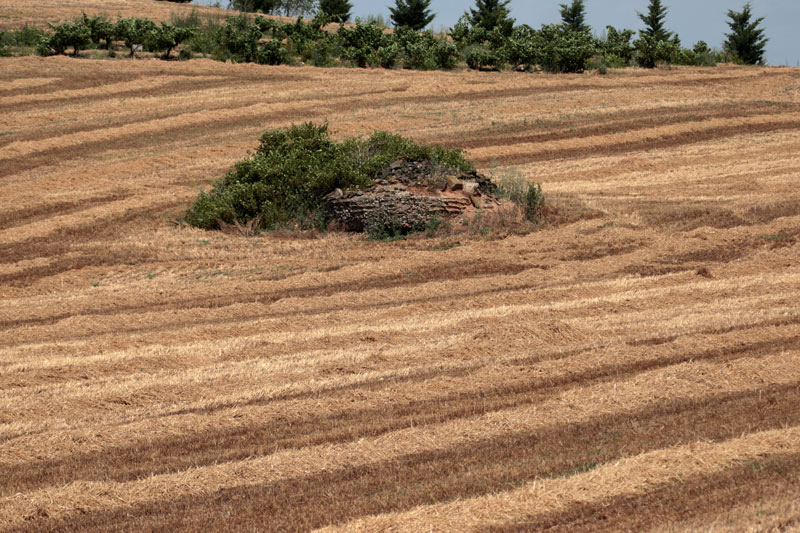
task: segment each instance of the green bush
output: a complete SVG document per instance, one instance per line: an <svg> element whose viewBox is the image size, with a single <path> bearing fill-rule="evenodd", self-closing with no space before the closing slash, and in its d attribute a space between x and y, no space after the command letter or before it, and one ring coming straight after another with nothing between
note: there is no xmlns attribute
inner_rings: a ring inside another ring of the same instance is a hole
<svg viewBox="0 0 800 533"><path fill-rule="evenodd" d="M55 54L64 54L69 47L73 48L72 56L77 56L80 49L86 48L91 43L91 36L90 29L81 22L68 23L70 22L57 25L50 25L54 33L44 40L40 41L41 46L40 51L46 56L51 52Z"/></svg>
<svg viewBox="0 0 800 533"><path fill-rule="evenodd" d="M260 47L256 55L255 60L256 63L264 65L279 65L289 63L289 52L282 45L280 41L272 39L263 43Z"/></svg>
<svg viewBox="0 0 800 533"><path fill-rule="evenodd" d="M382 68L391 69L396 67L400 54L400 46L395 40L389 40L377 49L377 55L378 63Z"/></svg>
<svg viewBox="0 0 800 533"><path fill-rule="evenodd" d="M607 71L609 67L605 60L604 56L595 56L587 63L587 70L596 70L599 74L603 75L607 74Z"/></svg>
<svg viewBox="0 0 800 533"><path fill-rule="evenodd" d="M602 56L603 63L609 68L624 68L629 66L629 61L615 54L606 54Z"/></svg>
<svg viewBox="0 0 800 533"><path fill-rule="evenodd" d="M635 48L630 42L635 34L635 30L619 30L610 25L606 27L606 36L605 40L600 42L600 47L606 63L610 66L617 68L625 67L631 62Z"/></svg>
<svg viewBox="0 0 800 533"><path fill-rule="evenodd" d="M577 73L585 70L590 59L599 51L597 43L593 37L585 32L566 29L560 25L544 25L538 34L538 46L541 55L540 64L543 70L554 73Z"/></svg>
<svg viewBox="0 0 800 533"><path fill-rule="evenodd" d="M322 30L323 26L328 22L324 13L320 13L309 23L305 23L302 18L298 18L294 24L286 24L276 27L275 26L269 27L269 31L285 34L288 40L287 45L290 53L300 56L305 61L310 61L315 44L321 41L327 37L327 33ZM277 36L272 38L280 40ZM266 26L262 22L262 26Z"/></svg>
<svg viewBox="0 0 800 533"><path fill-rule="evenodd" d="M469 68L476 70L499 70L504 66L505 62L501 52L484 44L474 44L465 48L462 53L463 57Z"/></svg>
<svg viewBox="0 0 800 533"><path fill-rule="evenodd" d="M634 44L636 48L636 59L640 67L649 68L655 68L658 63L670 63L680 50L679 41L671 40L661 40L654 36L643 33L640 33L640 38Z"/></svg>
<svg viewBox="0 0 800 533"><path fill-rule="evenodd" d="M91 41L96 45L100 46L102 41L105 41L104 48L109 50L114 37L114 24L103 15L99 15L91 17L87 16L86 13L82 13L81 23L89 29Z"/></svg>
<svg viewBox="0 0 800 533"><path fill-rule="evenodd" d="M534 66L538 64L540 60L540 50L537 45L536 30L527 25L523 25L514 28L513 32L506 43L506 53L509 63L515 67L520 67L524 70L532 70Z"/></svg>
<svg viewBox="0 0 800 533"><path fill-rule="evenodd" d="M535 184L530 182L519 175L509 175L501 178L497 184L497 192L499 196L510 200L515 204L520 207L526 219L532 222L539 222L542 214L542 209L544 205L544 197L540 184Z"/></svg>
<svg viewBox="0 0 800 533"><path fill-rule="evenodd" d="M380 47L383 41L383 29L374 23L367 24L357 17L356 23L353 27L349 28L344 25L339 27L337 34L341 42L342 50L342 56L356 66L361 67L366 67L369 63L374 54Z"/></svg>
<svg viewBox="0 0 800 533"><path fill-rule="evenodd" d="M259 44L262 34L260 27L251 23L247 15L242 14L234 17L227 17L226 22L217 33L219 47L215 50L215 54L219 59L230 60L237 62L254 62L259 52Z"/></svg>
<svg viewBox="0 0 800 533"><path fill-rule="evenodd" d="M172 50L179 46L184 42L190 39L197 33L198 29L193 27L180 27L162 22L160 27L153 29L148 37L148 45L155 51L164 50L163 58L168 59Z"/></svg>
<svg viewBox="0 0 800 533"><path fill-rule="evenodd" d="M116 23L114 27L114 37L119 40L124 41L125 45L130 51L130 56L135 57L136 47L147 43L153 31L157 30L157 25L148 19L134 18L121 18Z"/></svg>
<svg viewBox="0 0 800 533"><path fill-rule="evenodd" d="M9 46L13 46L30 48L34 48L38 46L42 40L48 37L47 33L41 29L33 26L30 26L26 24L21 29L7 33L5 36L6 42Z"/></svg>
<svg viewBox="0 0 800 533"><path fill-rule="evenodd" d="M207 193L201 193L186 215L187 222L194 226L207 229L218 229L221 221L228 224L245 223L257 218L261 229L274 228L293 223L308 226L325 226L325 218L323 197L338 188L347 189L367 187L375 176L396 159L417 160L430 160L443 165L469 170L471 166L464 158L462 152L420 145L408 139L380 131L365 139L351 139L341 143L334 142L330 137L327 126L307 123L290 129L268 131L263 134L255 154L240 162Z"/></svg>

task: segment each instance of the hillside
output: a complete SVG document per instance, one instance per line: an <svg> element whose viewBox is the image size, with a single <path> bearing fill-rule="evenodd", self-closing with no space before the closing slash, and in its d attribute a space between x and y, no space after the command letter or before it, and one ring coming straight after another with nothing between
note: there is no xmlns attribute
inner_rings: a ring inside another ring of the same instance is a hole
<svg viewBox="0 0 800 533"><path fill-rule="evenodd" d="M80 16L83 11L90 15L104 14L113 20L118 15L125 17L142 17L157 21L169 21L172 13L185 14L194 10L202 16L215 17L223 17L232 13L228 10L202 5L175 3L167 1L147 0L38 0L34 2L20 2L12 0L0 0L0 29L17 29L27 24L35 26L45 26L47 22L55 23Z"/></svg>
<svg viewBox="0 0 800 533"><path fill-rule="evenodd" d="M696 530L734 531L800 528L800 187L800 69L737 68L610 71L608 76L265 67L198 60L183 62L0 57L0 524L1 530L305 530L326 527L343 531ZM482 173L540 181L557 219L536 233L509 236L472 234L373 243L358 235L279 233L250 238L189 228L177 222L196 196L253 148L264 129L325 118L338 139L385 129L423 141L465 148ZM23 21L27 10L0 4L0 11Z"/></svg>

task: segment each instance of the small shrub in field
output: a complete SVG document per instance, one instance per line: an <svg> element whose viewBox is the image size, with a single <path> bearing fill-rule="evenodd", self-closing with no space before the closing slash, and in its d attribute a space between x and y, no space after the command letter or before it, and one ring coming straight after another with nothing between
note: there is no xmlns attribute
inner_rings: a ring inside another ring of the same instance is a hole
<svg viewBox="0 0 800 533"><path fill-rule="evenodd" d="M350 28L343 25L339 27L337 34L341 42L342 48L342 54L344 58L359 67L366 67L375 51L379 49L383 41L383 30L375 24L366 24L360 19L356 19L356 25Z"/></svg>
<svg viewBox="0 0 800 533"><path fill-rule="evenodd" d="M114 24L103 15L99 15L91 17L87 16L86 13L82 13L82 24L88 28L90 32L90 40L96 45L100 46L103 40L105 43L103 47L109 50L114 37Z"/></svg>
<svg viewBox="0 0 800 533"><path fill-rule="evenodd" d="M454 43L446 39L439 39L430 31L421 32L405 27L400 27L395 32L392 38L398 45L404 56L404 66L411 69L424 70L443 69L447 70L455 68L458 57L458 49Z"/></svg>
<svg viewBox="0 0 800 533"><path fill-rule="evenodd" d="M515 175L509 175L501 178L498 183L498 194L510 200L522 210L526 219L532 222L538 222L541 216L541 212L544 205L544 197L540 184L532 184L521 176Z"/></svg>
<svg viewBox="0 0 800 533"><path fill-rule="evenodd" d="M501 53L485 44L474 44L465 48L463 52L463 57L469 68L476 70L498 70L503 66L504 62Z"/></svg>
<svg viewBox="0 0 800 533"><path fill-rule="evenodd" d="M145 44L148 40L153 32L158 27L153 22L147 19L135 18L121 18L116 23L114 27L114 35L116 39L124 41L125 45L130 51L130 56L135 57L136 46Z"/></svg>
<svg viewBox="0 0 800 533"><path fill-rule="evenodd" d="M396 65L400 56L400 45L395 41L386 41L377 51L377 57L379 65L383 68L390 69L395 68Z"/></svg>
<svg viewBox="0 0 800 533"><path fill-rule="evenodd" d="M305 61L311 60L311 51L317 42L318 43L328 36L322 29L328 21L324 13L319 13L310 23L306 23L300 18L293 24L286 24L282 25L280 31L288 37L288 47L291 53L299 56ZM269 28L274 32L275 28Z"/></svg>
<svg viewBox="0 0 800 533"><path fill-rule="evenodd" d="M281 42L273 39L262 44L257 53L255 59L256 63L267 65L279 65L289 63L289 53L281 44Z"/></svg>
<svg viewBox="0 0 800 533"><path fill-rule="evenodd" d="M654 36L643 33L641 33L639 38L634 44L636 48L636 60L641 67L648 68L655 68L658 63L669 63L680 50L679 44L671 40L660 40Z"/></svg>
<svg viewBox="0 0 800 533"><path fill-rule="evenodd" d="M191 27L179 27L166 23L162 23L160 27L152 30L148 38L149 45L154 51L164 50L163 58L168 59L172 50L191 38L198 32L197 28Z"/></svg>
<svg viewBox="0 0 800 533"><path fill-rule="evenodd" d="M259 48L259 44L262 34L261 30L258 25L250 23L249 19L245 14L234 17L228 17L225 24L217 34L219 48L216 52L222 54L222 58L232 60L236 62L252 62L256 59Z"/></svg>
<svg viewBox="0 0 800 533"><path fill-rule="evenodd" d="M587 67L588 70L596 70L599 74L603 75L607 74L607 71L609 67L605 61L604 57L600 56L595 56L588 62Z"/></svg>
<svg viewBox="0 0 800 533"><path fill-rule="evenodd" d="M256 153L239 163L207 193L202 193L187 214L187 222L194 226L207 229L219 229L220 221L226 224L244 224L259 216L260 229L275 228L292 223L309 226L325 226L325 218L323 197L338 188L347 189L367 187L375 175L397 159L416 160L430 160L443 165L469 170L471 166L463 157L461 152L420 145L411 140L384 132L378 132L366 139L352 139L338 144L331 139L326 125L306 124L283 130L266 131L262 136Z"/></svg>
<svg viewBox="0 0 800 533"><path fill-rule="evenodd" d="M540 51L540 65L546 72L561 73L570 73L583 72L586 68L588 62L599 50L595 40L589 33L565 29L559 25L545 25L540 31L538 37L538 43Z"/></svg>
<svg viewBox="0 0 800 533"><path fill-rule="evenodd" d="M9 32L5 35L6 43L11 46L34 48L38 46L42 40L47 38L49 36L41 29L27 24L18 30Z"/></svg>
<svg viewBox="0 0 800 533"><path fill-rule="evenodd" d="M42 42L42 50L46 50L51 51L56 54L64 54L68 48L73 48L73 56L77 56L80 49L86 48L90 44L91 40L90 29L79 21L72 23L64 23L57 25L50 25L54 33Z"/></svg>
<svg viewBox="0 0 800 533"><path fill-rule="evenodd" d="M172 24L179 27L194 27L198 28L198 32L185 43L187 48L192 52L208 55L214 55L219 52L220 47L219 40L219 36L222 30L223 26L217 18L213 17L206 17L203 21L197 13L193 11L194 16L188 16L184 18L179 17L170 19Z"/></svg>
<svg viewBox="0 0 800 533"><path fill-rule="evenodd" d="M628 61L621 57L614 54L607 54L602 56L602 62L609 68L624 68L629 65Z"/></svg>
<svg viewBox="0 0 800 533"><path fill-rule="evenodd" d="M606 39L600 43L601 50L607 64L615 68L620 68L628 65L632 60L635 49L631 41L635 34L635 30L619 30L610 25L606 27Z"/></svg>
<svg viewBox="0 0 800 533"><path fill-rule="evenodd" d="M526 25L514 27L514 31L506 43L506 50L509 63L515 67L521 67L525 70L530 70L540 62L540 50L537 45L536 36L536 30Z"/></svg>
<svg viewBox="0 0 800 533"><path fill-rule="evenodd" d="M433 47L433 53L437 68L445 70L450 70L456 67L458 56L458 51L456 45L447 39L435 39L436 41Z"/></svg>

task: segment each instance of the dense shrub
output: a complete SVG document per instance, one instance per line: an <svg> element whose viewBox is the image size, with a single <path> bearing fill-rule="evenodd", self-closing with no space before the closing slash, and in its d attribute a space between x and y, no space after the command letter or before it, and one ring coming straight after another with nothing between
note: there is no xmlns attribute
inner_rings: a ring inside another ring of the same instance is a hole
<svg viewBox="0 0 800 533"><path fill-rule="evenodd" d="M542 192L541 185L532 183L520 175L513 175L503 176L498 182L497 192L499 196L510 200L521 209L524 216L528 221L535 222L540 221L544 204L544 196Z"/></svg>
<svg viewBox="0 0 800 533"><path fill-rule="evenodd" d="M342 50L342 54L344 58L359 67L366 67L369 63L374 54L380 47L383 42L383 29L375 24L368 24L357 18L355 25L349 28L343 25L339 29L337 33L341 41Z"/></svg>
<svg viewBox="0 0 800 533"><path fill-rule="evenodd" d="M86 13L82 13L81 23L89 29L91 41L96 45L101 45L102 41L105 41L104 48L109 50L114 37L114 24L103 15L99 15L91 17L87 16Z"/></svg>
<svg viewBox="0 0 800 533"><path fill-rule="evenodd" d="M41 29L27 24L18 30L9 32L5 34L4 39L5 43L9 46L13 46L29 48L36 48L48 35Z"/></svg>
<svg viewBox="0 0 800 533"><path fill-rule="evenodd" d="M636 31L627 29L619 30L612 26L606 26L606 38L599 43L605 62L610 66L618 68L626 66L631 63L635 49L631 42Z"/></svg>
<svg viewBox="0 0 800 533"><path fill-rule="evenodd" d="M541 54L538 43L536 30L527 25L523 25L514 28L513 32L506 44L506 56L510 64L515 67L520 67L524 70L530 70L540 62Z"/></svg>
<svg viewBox="0 0 800 533"><path fill-rule="evenodd" d="M119 40L123 41L130 52L130 57L135 57L136 47L146 43L154 30L158 30L156 24L147 19L135 18L120 18L116 23L114 27L114 37Z"/></svg>
<svg viewBox="0 0 800 533"><path fill-rule="evenodd" d="M416 160L431 160L443 165L469 170L471 166L460 151L450 151L437 147L423 146L402 137L383 132L376 133L366 139L352 139L338 144L330 138L327 125L306 124L283 130L268 131L263 134L255 154L240 162L207 193L201 193L196 202L187 213L187 221L193 226L209 229L218 229L221 222L229 224L245 223L257 218L260 228L274 228L288 224L298 224L302 226L324 226L326 217L323 208L323 197L338 188L347 189L367 187L375 175L397 159Z"/></svg>
<svg viewBox="0 0 800 533"><path fill-rule="evenodd" d="M454 43L446 39L438 39L431 31L421 32L407 28L398 28L395 32L393 38L398 44L403 53L405 67L418 70L450 69L455 68L459 56L457 47Z"/></svg>
<svg viewBox="0 0 800 533"><path fill-rule="evenodd" d="M469 68L476 70L499 70L505 63L502 53L498 50L485 44L474 44L465 48L463 52L464 59Z"/></svg>
<svg viewBox="0 0 800 533"><path fill-rule="evenodd" d="M228 18L217 34L218 44L215 54L219 59L230 60L237 62L254 62L258 56L260 39L263 35L258 25L251 23L249 18L245 14Z"/></svg>
<svg viewBox="0 0 800 533"><path fill-rule="evenodd" d="M572 30L559 25L545 25L538 34L538 47L540 51L540 65L544 71L556 73L570 73L583 72L592 56L598 52L598 47L594 38L586 32Z"/></svg>
<svg viewBox="0 0 800 533"><path fill-rule="evenodd" d="M300 56L306 61L310 59L311 55L310 51L313 50L315 44L327 38L328 34L321 29L329 22L324 13L319 13L310 23L306 23L299 17L294 24L272 25L262 27L262 31L271 31L274 39L280 39L285 35L288 40L288 48L291 54Z"/></svg>
<svg viewBox="0 0 800 533"><path fill-rule="evenodd" d="M45 39L40 41L39 50L42 55L57 54L64 54L69 47L73 49L72 56L77 56L80 49L86 48L91 43L91 36L90 29L80 21L63 23L56 25L49 24L54 33Z"/></svg>
<svg viewBox="0 0 800 533"><path fill-rule="evenodd" d="M272 39L263 43L260 47L255 58L256 63L266 65L279 65L289 63L289 53L282 45L280 41Z"/></svg>
<svg viewBox="0 0 800 533"><path fill-rule="evenodd" d="M636 60L641 67L648 68L655 68L658 63L669 63L676 55L680 50L679 42L672 40L660 40L656 37L641 32L639 39L634 43L636 50Z"/></svg>
<svg viewBox="0 0 800 533"><path fill-rule="evenodd" d="M331 18L321 10L312 20L286 23L270 18L245 14L225 18L202 16L195 9L183 15L173 14L170 22L157 25L144 18L119 18L115 25L103 16L86 16L54 27L51 35L29 27L5 34L0 41L4 54L16 52L13 47L36 46L39 53L47 55L93 46L86 39L86 34L94 46L109 48L109 55L113 57L112 42L122 40L133 57L141 45L149 52L161 52L166 59L183 43L180 58L185 59L196 53L219 60L274 65L302 62L320 66L351 64L359 67L406 68L421 70L452 69L462 65L479 70L500 70L507 67L524 70L539 68L553 73L580 72L589 67L603 72L610 67L620 68L634 63L651 68L660 63L711 66L727 57L701 42L693 49L682 49L678 37L662 28L665 8L653 5L654 13L643 17L649 25L632 44L634 32L609 26L603 39L592 38L582 21L584 3L580 0L561 5L564 24L543 26L538 30L526 25L514 26L504 0L481 1L459 19L447 36L400 27L387 34L379 23L357 20L353 26L340 25L336 34L325 30Z"/></svg>
<svg viewBox="0 0 800 533"><path fill-rule="evenodd" d="M163 57L166 59L170 57L171 51L192 37L198 32L197 28L189 27L179 27L166 23L162 23L161 26L152 30L148 39L149 46L155 51L164 50Z"/></svg>
<svg viewBox="0 0 800 533"><path fill-rule="evenodd" d="M396 67L400 55L400 45L394 40L388 40L377 49L377 56L378 63L382 68L391 69Z"/></svg>

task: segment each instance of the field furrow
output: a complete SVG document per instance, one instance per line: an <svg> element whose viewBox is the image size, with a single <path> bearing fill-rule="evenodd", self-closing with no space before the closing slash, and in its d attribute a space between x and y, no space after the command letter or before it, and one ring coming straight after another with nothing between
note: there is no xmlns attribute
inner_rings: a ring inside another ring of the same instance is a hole
<svg viewBox="0 0 800 533"><path fill-rule="evenodd" d="M0 59L0 427L0 531L149 530L368 531L789 530L800 525L800 228L798 70L726 66L563 76L506 72L436 72L239 65L200 60L177 62L24 57ZM548 223L529 233L483 231L476 224L396 242L369 241L364 236L287 230L252 237L193 229L180 222L193 199L253 149L264 129L326 119L337 140L382 129L460 149L492 178L540 182L547 199ZM2 7L17 22L33 17L29 7ZM106 8L129 14L131 2L114 0ZM72 13L72 2L60 7L47 3L52 13Z"/></svg>

